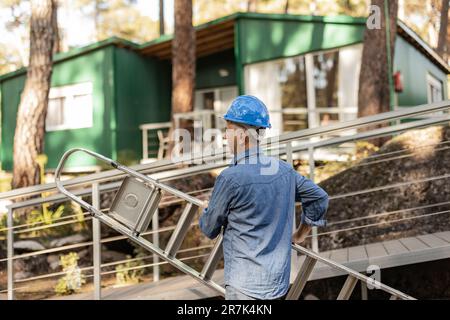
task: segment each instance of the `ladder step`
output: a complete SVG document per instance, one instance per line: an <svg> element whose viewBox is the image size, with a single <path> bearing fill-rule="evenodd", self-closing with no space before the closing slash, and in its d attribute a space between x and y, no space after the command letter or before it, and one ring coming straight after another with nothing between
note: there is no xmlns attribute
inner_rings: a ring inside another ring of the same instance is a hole
<svg viewBox="0 0 450 320"><path fill-rule="evenodd" d="M217 239L213 248L202 270L200 276L207 280L211 279L213 274L216 269L217 265L221 259L223 255L222 244L223 240L223 236L224 235L220 234Z"/></svg>
<svg viewBox="0 0 450 320"><path fill-rule="evenodd" d="M358 279L350 275L349 275L346 280L337 298L337 300L349 300L354 289L358 281Z"/></svg>
<svg viewBox="0 0 450 320"><path fill-rule="evenodd" d="M181 245L188 231L192 221L199 207L191 203L187 203L187 204L174 231L172 234L170 239L166 247L165 252L169 257L174 257Z"/></svg>
<svg viewBox="0 0 450 320"><path fill-rule="evenodd" d="M298 300L312 272L317 261L313 258L308 256L303 263L303 264L293 284L286 297L286 300Z"/></svg>

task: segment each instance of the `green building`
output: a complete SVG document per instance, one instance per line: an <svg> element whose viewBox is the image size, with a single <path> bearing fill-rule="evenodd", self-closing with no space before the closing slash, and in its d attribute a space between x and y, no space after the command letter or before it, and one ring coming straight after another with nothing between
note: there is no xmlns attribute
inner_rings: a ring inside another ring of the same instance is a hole
<svg viewBox="0 0 450 320"><path fill-rule="evenodd" d="M355 118L357 114L357 97L365 24L365 18L308 16L244 13L238 13L196 27L197 65L195 110L208 110L221 114L236 95L245 93L259 96L269 106L273 124L273 133L297 130ZM153 41L140 45L116 38L110 39L55 56L46 126L45 151L49 158L48 168L55 168L59 159L66 149L82 146L121 161L125 159L139 161L142 157L142 138L139 125L169 121L171 101L171 36L164 36ZM404 91L396 94L397 105L404 107L447 99L447 76L450 70L446 63L423 41L403 23L399 21L395 51L394 70L402 73ZM17 111L26 76L26 68L0 76L1 132L1 161L3 170L12 170L13 140ZM72 165L83 166L95 165L90 158L72 158ZM212 126L221 127L220 120L216 119Z"/></svg>

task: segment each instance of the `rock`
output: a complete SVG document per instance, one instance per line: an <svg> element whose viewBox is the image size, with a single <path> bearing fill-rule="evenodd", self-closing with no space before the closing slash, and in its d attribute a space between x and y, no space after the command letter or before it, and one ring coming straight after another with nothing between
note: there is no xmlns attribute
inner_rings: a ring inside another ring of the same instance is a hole
<svg viewBox="0 0 450 320"><path fill-rule="evenodd" d="M43 245L36 241L32 240L23 240L15 242L14 241L13 247L15 248L13 249L28 251L38 251L47 249L43 246Z"/></svg>
<svg viewBox="0 0 450 320"><path fill-rule="evenodd" d="M14 279L17 280L21 280L32 277L33 275L29 272L23 271L21 271L14 274Z"/></svg>
<svg viewBox="0 0 450 320"><path fill-rule="evenodd" d="M24 274L28 274L28 276L36 276L36 275L48 273L49 269L49 265L47 262L47 258L43 255L33 256L14 260L13 267L15 274L19 274L21 277Z"/></svg>
<svg viewBox="0 0 450 320"><path fill-rule="evenodd" d="M79 243L87 240L88 239L85 235L81 234L77 234L53 240L50 243L50 247L55 248L53 247L58 247L66 245L71 244Z"/></svg>
<svg viewBox="0 0 450 320"><path fill-rule="evenodd" d="M124 260L126 259L126 255L123 253L115 251L109 250L105 250L107 251L102 251L102 263L115 262L119 261Z"/></svg>
<svg viewBox="0 0 450 320"><path fill-rule="evenodd" d="M375 227L355 229L347 232L338 232L320 237L320 250L323 251L425 234L450 230L449 214L430 215L433 213L444 212L450 207L446 204L450 190L449 178L442 178L420 183L410 183L408 182L434 177L439 177L448 174L448 165L450 161L450 150L448 146L450 138L450 126L436 126L423 129L412 130L394 137L368 158L363 159L359 163L323 181L319 184L330 196L334 196L401 183L405 186L351 196L336 198L331 201L328 209L327 218L329 223L350 219L372 216L383 213L393 213L388 216L382 216L359 221L351 221L327 227L326 232L370 224L380 223ZM422 215L421 219L410 219L397 222L380 224L384 222ZM410 211L401 211L409 208L418 208ZM426 206L430 208L419 209Z"/></svg>
<svg viewBox="0 0 450 320"><path fill-rule="evenodd" d="M79 252L78 251L78 255L79 259L83 259L84 258L89 254L89 250L87 249L85 249L83 250Z"/></svg>
<svg viewBox="0 0 450 320"><path fill-rule="evenodd" d="M48 256L47 257L47 262L49 265L50 269L55 270L58 268L59 268L59 261L60 263L59 255L50 255Z"/></svg>

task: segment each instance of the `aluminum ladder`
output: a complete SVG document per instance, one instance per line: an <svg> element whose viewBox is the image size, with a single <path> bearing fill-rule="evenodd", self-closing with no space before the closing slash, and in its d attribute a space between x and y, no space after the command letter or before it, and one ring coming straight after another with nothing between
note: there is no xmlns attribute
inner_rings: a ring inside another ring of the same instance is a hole
<svg viewBox="0 0 450 320"><path fill-rule="evenodd" d="M209 257L200 272L187 265L175 257L185 237L198 210L204 206L203 201L175 189L92 151L80 148L75 148L66 152L61 159L55 173L55 182L59 191L84 208L96 219L125 236L138 245L157 255L172 266L214 290L221 296L225 295L225 288L213 281L212 277L222 256L222 234L217 237ZM127 175L115 197L109 213L104 213L67 190L60 179L63 167L69 156L76 152L83 152L122 171ZM415 300L414 298L397 290L378 282L362 274L321 256L301 246L293 244L292 249L306 256L305 260L300 269L287 295L285 300L298 300L317 262L321 262L345 272L348 276L338 296L337 300L345 300L349 299L358 281L371 285L375 284L377 288L389 293L392 299ZM147 240L139 234L147 228L159 204L161 191L165 191L186 201L186 205L176 226L165 248L162 249Z"/></svg>

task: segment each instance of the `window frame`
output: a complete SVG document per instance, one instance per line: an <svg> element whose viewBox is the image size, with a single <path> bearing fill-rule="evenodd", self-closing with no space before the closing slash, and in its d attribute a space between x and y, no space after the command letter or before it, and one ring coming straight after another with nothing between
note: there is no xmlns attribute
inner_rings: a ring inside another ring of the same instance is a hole
<svg viewBox="0 0 450 320"><path fill-rule="evenodd" d="M49 90L49 106L50 104L50 100L55 99L60 99L64 98L64 101L62 105L63 120L63 124L59 125L53 125L49 123L49 112L47 112L45 123L45 128L46 132L51 132L69 130L77 129L92 128L94 124L93 88L93 82L84 82L75 84L53 87ZM67 113L66 108L72 108L76 105L75 98L82 96L88 96L88 107L89 119L82 120L82 123L64 123L64 115Z"/></svg>
<svg viewBox="0 0 450 320"><path fill-rule="evenodd" d="M431 73L427 73L426 79L427 83L427 99L428 103L430 103L439 102L444 100L444 83L438 78L432 74ZM441 96L439 101L434 101L434 96L432 91L432 87L440 89Z"/></svg>

